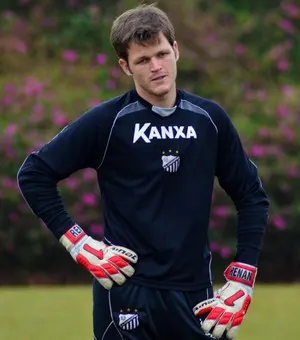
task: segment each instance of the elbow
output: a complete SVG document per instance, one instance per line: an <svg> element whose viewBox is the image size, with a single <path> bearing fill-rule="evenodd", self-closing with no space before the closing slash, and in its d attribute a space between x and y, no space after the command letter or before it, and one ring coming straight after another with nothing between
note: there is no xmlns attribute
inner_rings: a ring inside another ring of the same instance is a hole
<svg viewBox="0 0 300 340"><path fill-rule="evenodd" d="M56 186L58 181L57 175L52 171L46 163L35 155L36 154L32 154L27 157L21 166L17 174L17 182L19 189L24 196L28 191L37 190L45 185L50 186Z"/></svg>
<svg viewBox="0 0 300 340"><path fill-rule="evenodd" d="M265 190L264 189L260 180L254 183L246 189L235 203L238 211L251 211L255 210L255 211L259 210L268 214L269 207L270 203L267 195Z"/></svg>
<svg viewBox="0 0 300 340"><path fill-rule="evenodd" d="M31 156L27 157L19 169L17 175L17 182L19 189L21 193L24 193L26 186L27 181L28 183L28 178L30 178L32 173L30 170L30 157Z"/></svg>

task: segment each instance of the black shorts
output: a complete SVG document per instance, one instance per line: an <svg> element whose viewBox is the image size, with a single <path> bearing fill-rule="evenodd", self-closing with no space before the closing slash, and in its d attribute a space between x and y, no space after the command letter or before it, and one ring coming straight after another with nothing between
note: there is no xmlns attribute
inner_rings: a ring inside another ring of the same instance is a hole
<svg viewBox="0 0 300 340"><path fill-rule="evenodd" d="M110 291L106 290L94 279L93 292L93 318L94 340L166 340L170 339L177 340L212 340L211 337L205 336L200 326L200 322L193 314L193 307L198 303L213 296L213 289L209 288L191 292L186 292L167 290L161 290L132 284L127 281L124 285L120 286L115 285Z"/></svg>

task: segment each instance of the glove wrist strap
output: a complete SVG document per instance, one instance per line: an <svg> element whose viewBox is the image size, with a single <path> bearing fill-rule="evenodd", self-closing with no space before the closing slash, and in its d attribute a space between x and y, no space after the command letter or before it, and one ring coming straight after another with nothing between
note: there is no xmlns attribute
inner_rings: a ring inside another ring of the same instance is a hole
<svg viewBox="0 0 300 340"><path fill-rule="evenodd" d="M83 230L79 225L75 224L60 238L59 242L70 252L71 250L74 246L75 245L86 236L87 236L85 232Z"/></svg>
<svg viewBox="0 0 300 340"><path fill-rule="evenodd" d="M257 268L253 266L238 262L232 262L226 269L224 273L224 277L225 277L227 281L232 281L241 283L251 287L252 289L254 286L255 280L257 272Z"/></svg>

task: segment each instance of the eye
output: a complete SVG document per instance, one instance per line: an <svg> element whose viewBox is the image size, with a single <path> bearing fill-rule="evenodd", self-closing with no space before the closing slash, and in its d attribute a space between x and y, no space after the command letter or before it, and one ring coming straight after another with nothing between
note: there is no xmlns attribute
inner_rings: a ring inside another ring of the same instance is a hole
<svg viewBox="0 0 300 340"><path fill-rule="evenodd" d="M164 51L166 52L160 52L158 55L158 57L162 58L170 53L168 52Z"/></svg>
<svg viewBox="0 0 300 340"><path fill-rule="evenodd" d="M139 64L145 64L147 61L147 59L145 58L141 59L136 63Z"/></svg>

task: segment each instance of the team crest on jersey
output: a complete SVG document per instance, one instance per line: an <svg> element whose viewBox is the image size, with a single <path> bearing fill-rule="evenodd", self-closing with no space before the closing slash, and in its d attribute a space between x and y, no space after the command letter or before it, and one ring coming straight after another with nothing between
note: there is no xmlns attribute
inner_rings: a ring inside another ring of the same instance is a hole
<svg viewBox="0 0 300 340"><path fill-rule="evenodd" d="M135 308L135 310L131 312L129 308L128 313L124 313L121 309L121 311L118 316L119 316L119 327L124 330L132 330L138 327L139 325L139 317L138 312Z"/></svg>
<svg viewBox="0 0 300 340"><path fill-rule="evenodd" d="M162 165L163 169L167 172L173 173L178 171L180 164L180 159L179 152L177 149L176 151L168 150L168 152L163 151L161 159L162 159Z"/></svg>

